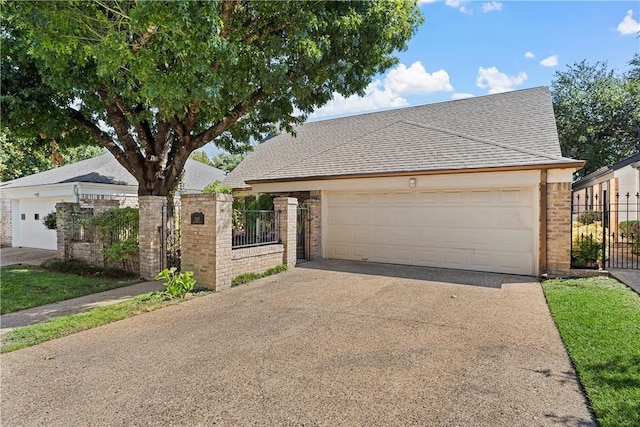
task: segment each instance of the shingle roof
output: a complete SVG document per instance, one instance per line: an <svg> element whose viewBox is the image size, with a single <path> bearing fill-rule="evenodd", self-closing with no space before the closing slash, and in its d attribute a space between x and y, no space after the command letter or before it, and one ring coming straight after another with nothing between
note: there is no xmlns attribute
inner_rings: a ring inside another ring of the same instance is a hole
<svg viewBox="0 0 640 427"><path fill-rule="evenodd" d="M640 162L640 153L636 153L611 165L604 166L593 172L583 177L577 181L573 183L572 187L574 191L590 186L593 182L598 181L598 178L602 179L605 175L611 174L615 171L638 162Z"/></svg>
<svg viewBox="0 0 640 427"><path fill-rule="evenodd" d="M296 128L297 138L283 133L258 145L227 177L225 184L237 188L247 188L246 182L264 180L290 180L319 177L465 169L575 163L574 159L562 158L549 91L545 86L525 90L378 112L329 120L306 123Z"/></svg>
<svg viewBox="0 0 640 427"><path fill-rule="evenodd" d="M77 182L137 186L137 181L109 152L99 156L39 173L17 179L0 184L2 190L15 188L64 183ZM185 175L183 187L188 190L200 190L209 183L225 179L225 173L218 169L189 158L185 166Z"/></svg>

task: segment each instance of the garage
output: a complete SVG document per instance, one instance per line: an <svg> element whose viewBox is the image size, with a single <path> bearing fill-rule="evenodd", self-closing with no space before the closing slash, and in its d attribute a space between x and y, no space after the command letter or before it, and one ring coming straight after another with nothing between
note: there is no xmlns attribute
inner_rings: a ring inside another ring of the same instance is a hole
<svg viewBox="0 0 640 427"><path fill-rule="evenodd" d="M399 191L327 192L327 258L437 267L531 275L536 275L537 237L537 193L534 186L507 187L427 189Z"/></svg>
<svg viewBox="0 0 640 427"><path fill-rule="evenodd" d="M17 206L17 215L14 214L14 246L55 250L57 247L57 238L56 231L47 229L43 224L42 220L46 214L55 210L55 206L56 200L37 200L33 201L21 200L13 206Z"/></svg>

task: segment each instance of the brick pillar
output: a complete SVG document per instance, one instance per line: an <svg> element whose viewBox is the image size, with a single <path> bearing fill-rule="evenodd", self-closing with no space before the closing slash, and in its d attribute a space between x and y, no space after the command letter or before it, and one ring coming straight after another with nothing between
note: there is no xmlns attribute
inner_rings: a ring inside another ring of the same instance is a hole
<svg viewBox="0 0 640 427"><path fill-rule="evenodd" d="M80 206L78 203L64 202L56 203L56 223L57 245L57 257L61 259L67 259L71 258L72 254L73 223L72 214L80 211Z"/></svg>
<svg viewBox="0 0 640 427"><path fill-rule="evenodd" d="M553 275L565 275L570 272L571 256L571 183L567 182L560 182L556 183L547 183L547 267L549 273Z"/></svg>
<svg viewBox="0 0 640 427"><path fill-rule="evenodd" d="M309 254L310 260L322 259L321 229L321 204L320 191L316 192L311 192L311 199L307 201L309 220L308 224L309 228L309 244L310 252Z"/></svg>
<svg viewBox="0 0 640 427"><path fill-rule="evenodd" d="M296 198L282 197L274 198L274 210L279 213L279 226L280 240L284 247L283 263L289 266L295 266L297 261L297 210L298 202Z"/></svg>
<svg viewBox="0 0 640 427"><path fill-rule="evenodd" d="M232 207L233 197L228 194L184 194L181 199L181 265L182 271L193 271L196 280L198 285L217 291L223 290L230 287L232 278L232 267L231 263L232 251ZM204 223L199 222L202 217Z"/></svg>
<svg viewBox="0 0 640 427"><path fill-rule="evenodd" d="M163 210L166 203L166 198L162 196L139 196L139 232L140 276L147 280L153 280L156 275L160 272L165 264L166 254L166 249L163 245L163 239L161 238L163 217Z"/></svg>

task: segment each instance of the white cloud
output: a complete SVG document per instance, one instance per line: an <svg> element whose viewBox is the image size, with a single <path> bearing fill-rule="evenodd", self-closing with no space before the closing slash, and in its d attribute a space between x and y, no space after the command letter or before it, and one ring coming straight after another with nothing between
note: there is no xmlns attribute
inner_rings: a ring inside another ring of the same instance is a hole
<svg viewBox="0 0 640 427"><path fill-rule="evenodd" d="M418 3L419 4L424 4L433 3L439 0L419 0Z"/></svg>
<svg viewBox="0 0 640 427"><path fill-rule="evenodd" d="M403 63L390 71L384 81L385 88L398 95L421 94L427 94L445 91L452 91L453 89L449 81L449 74L444 70L436 71L430 74L425 69L420 61L416 61L408 69Z"/></svg>
<svg viewBox="0 0 640 427"><path fill-rule="evenodd" d="M451 99L455 100L469 98L476 96L470 93L454 93L451 98Z"/></svg>
<svg viewBox="0 0 640 427"><path fill-rule="evenodd" d="M470 14L471 14L471 10L467 8L464 4L467 3L467 0L446 0L444 5L454 8L458 8L461 13Z"/></svg>
<svg viewBox="0 0 640 427"><path fill-rule="evenodd" d="M527 79L527 75L525 72L521 72L516 76L508 76L507 74L500 72L495 66L489 68L479 67L477 79L477 86L481 88L489 88L488 94L492 94L510 91L514 89L514 87L522 84Z"/></svg>
<svg viewBox="0 0 640 427"><path fill-rule="evenodd" d="M355 95L347 98L339 94L334 94L334 99L310 115L313 118L338 115L405 106L409 103L403 96L432 94L438 92L449 92L454 90L450 83L448 74L444 69L430 73L426 71L421 62L417 61L408 67L402 64L389 71L383 80L378 79L369 84L365 91L365 95L361 97Z"/></svg>
<svg viewBox="0 0 640 427"><path fill-rule="evenodd" d="M617 29L618 32L623 35L628 35L635 34L640 32L640 23L633 18L633 10L628 10L626 15L622 21L618 24Z"/></svg>
<svg viewBox="0 0 640 427"><path fill-rule="evenodd" d="M526 53L525 51L524 57L528 59L531 59L535 57L535 54L529 51L527 51Z"/></svg>
<svg viewBox="0 0 640 427"><path fill-rule="evenodd" d="M490 1L492 2L486 2L482 4L482 12L487 13L487 12L496 11L501 11L503 4L500 2L494 1Z"/></svg>
<svg viewBox="0 0 640 427"><path fill-rule="evenodd" d="M547 67L554 67L558 65L558 55L552 55L540 61L540 65Z"/></svg>

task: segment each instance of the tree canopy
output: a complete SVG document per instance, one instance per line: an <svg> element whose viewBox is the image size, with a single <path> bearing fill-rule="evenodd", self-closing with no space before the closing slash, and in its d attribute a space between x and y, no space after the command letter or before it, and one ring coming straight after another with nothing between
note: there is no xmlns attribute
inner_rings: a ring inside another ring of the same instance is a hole
<svg viewBox="0 0 640 427"><path fill-rule="evenodd" d="M640 133L640 55L636 55L630 63L630 69L623 74L608 68L607 63L599 62L590 65L586 60L569 66L567 71L557 72L551 86L552 98L562 151L565 156L588 161L585 168L578 172L578 176L584 176L602 167L616 162L638 152Z"/></svg>
<svg viewBox="0 0 640 427"><path fill-rule="evenodd" d="M4 3L1 39L3 124L19 137L55 138L61 145L84 143L91 138L108 149L139 183L139 195L168 195L176 185L189 154L211 141L232 154L243 152L252 139L284 130L289 132L311 112L329 101L335 92L345 96L362 93L373 76L396 64L395 51L406 49L406 43L423 20L415 1L357 1L349 2L183 1L161 2L100 1L12 2Z"/></svg>
<svg viewBox="0 0 640 427"><path fill-rule="evenodd" d="M239 154L221 153L213 158L209 158L207 154L204 150L198 150L193 152L190 156L193 159L200 162L217 168L226 172L230 172L242 161L245 156L244 154Z"/></svg>

